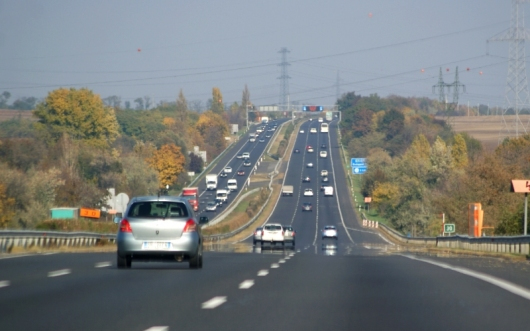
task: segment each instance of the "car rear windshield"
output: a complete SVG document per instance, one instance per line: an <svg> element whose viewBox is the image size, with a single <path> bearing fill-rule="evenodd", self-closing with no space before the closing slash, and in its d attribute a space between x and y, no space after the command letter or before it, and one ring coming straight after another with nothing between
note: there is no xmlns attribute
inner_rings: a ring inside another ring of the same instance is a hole
<svg viewBox="0 0 530 331"><path fill-rule="evenodd" d="M265 225L265 230L270 231L278 231L282 230L282 227L278 225L267 225L266 227Z"/></svg>
<svg viewBox="0 0 530 331"><path fill-rule="evenodd" d="M156 218L172 218L189 217L188 212L185 204L180 202L171 202L149 201L143 201L141 202L135 202L130 208L128 213L128 217Z"/></svg>

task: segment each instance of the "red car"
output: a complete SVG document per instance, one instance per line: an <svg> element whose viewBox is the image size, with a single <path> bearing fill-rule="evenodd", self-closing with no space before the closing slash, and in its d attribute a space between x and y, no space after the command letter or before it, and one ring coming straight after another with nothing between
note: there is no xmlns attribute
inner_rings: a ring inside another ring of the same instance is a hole
<svg viewBox="0 0 530 331"><path fill-rule="evenodd" d="M240 169L237 173L238 176L244 176L245 175L245 171L241 170Z"/></svg>

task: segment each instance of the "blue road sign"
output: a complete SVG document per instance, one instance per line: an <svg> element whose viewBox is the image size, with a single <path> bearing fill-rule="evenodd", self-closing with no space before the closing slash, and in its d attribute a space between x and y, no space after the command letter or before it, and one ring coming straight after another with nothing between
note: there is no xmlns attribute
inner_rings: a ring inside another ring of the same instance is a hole
<svg viewBox="0 0 530 331"><path fill-rule="evenodd" d="M355 174L364 174L366 172L367 168L368 167L352 167L352 173Z"/></svg>
<svg viewBox="0 0 530 331"><path fill-rule="evenodd" d="M351 162L352 174L363 174L365 173L367 169L366 158L351 158Z"/></svg>

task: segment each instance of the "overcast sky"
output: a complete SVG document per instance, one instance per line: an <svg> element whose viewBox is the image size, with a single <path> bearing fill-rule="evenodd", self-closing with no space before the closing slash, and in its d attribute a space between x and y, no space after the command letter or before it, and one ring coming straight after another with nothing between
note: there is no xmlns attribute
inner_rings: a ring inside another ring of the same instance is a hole
<svg viewBox="0 0 530 331"><path fill-rule="evenodd" d="M175 101L181 88L188 101L199 100L205 104L211 97L213 87L220 87L225 103L240 102L244 85L248 86L252 102L257 105L272 105L280 101L281 50L284 46L290 51L287 55L288 88L291 101L309 105L333 105L336 100L338 75L340 93L353 91L364 96L375 93L381 96L395 95L437 98L431 87L438 82L439 68L443 68L445 83L453 83L457 65L461 83L465 84L467 93L460 95L460 103L504 105L507 72L508 42L486 42L510 27L511 0L325 0L194 0L119 1L107 0L0 0L0 92L9 91L12 95L10 103L20 97L44 97L51 91L60 87L88 88L104 97L116 95L124 102L148 95L154 102ZM530 14L530 5L525 5L526 12Z"/></svg>

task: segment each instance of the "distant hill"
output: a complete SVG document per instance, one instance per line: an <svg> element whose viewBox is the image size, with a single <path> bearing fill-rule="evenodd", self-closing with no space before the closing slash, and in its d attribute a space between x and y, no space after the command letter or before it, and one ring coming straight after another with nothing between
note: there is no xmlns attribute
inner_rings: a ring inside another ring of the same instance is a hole
<svg viewBox="0 0 530 331"><path fill-rule="evenodd" d="M11 119L20 117L21 118L33 120L38 120L33 115L31 110L18 110L4 109L0 109L0 122L11 120Z"/></svg>
<svg viewBox="0 0 530 331"><path fill-rule="evenodd" d="M496 148L502 140L508 137L515 137L517 130L520 136L525 134L525 128L530 134L530 115L519 115L520 121L518 129L515 125L515 115L496 116L492 115L490 116L459 116L444 118L453 128L457 132L465 132L474 138L482 142L485 149L492 150Z"/></svg>

